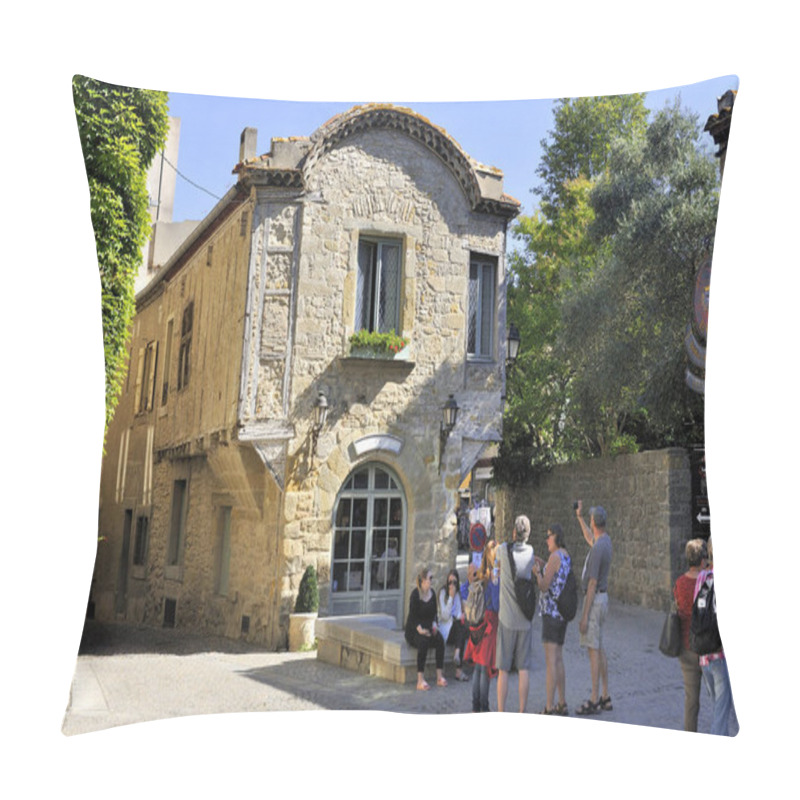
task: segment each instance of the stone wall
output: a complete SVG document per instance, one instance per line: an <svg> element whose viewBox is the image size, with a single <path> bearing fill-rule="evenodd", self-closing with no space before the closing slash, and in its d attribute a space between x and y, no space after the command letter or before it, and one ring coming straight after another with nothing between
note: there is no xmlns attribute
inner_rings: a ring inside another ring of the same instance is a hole
<svg viewBox="0 0 800 800"><path fill-rule="evenodd" d="M328 149L306 173L307 191L303 196L283 189L259 189L254 217L252 318L262 320L261 330L254 335L247 367L248 389L257 399L254 406L247 397L245 409L253 408L252 423L285 415L295 434L287 443L286 495L282 550L285 561L281 576L282 618L287 615L306 564L314 564L319 574L322 611L328 611L332 517L337 494L351 471L367 461L381 461L397 475L406 497L405 592L410 594L415 574L430 564L440 581L456 557L454 498L464 472L470 468L481 446L500 437L505 323L505 221L501 216L475 212L453 172L427 147L396 130L369 130L354 135ZM350 334L354 333L359 241L362 236L389 238L401 244L400 332L410 340L401 364L348 359ZM467 309L469 262L474 251L494 258L497 263L494 357L483 361L467 361ZM454 393L463 412L448 442L441 471L438 464L441 409L450 393ZM310 427L318 391L325 391L329 405L327 422L313 454ZM365 437L389 434L399 442L398 451L380 449L362 453L353 446ZM282 379L286 362L288 383Z"/></svg>
<svg viewBox="0 0 800 800"><path fill-rule="evenodd" d="M101 480L98 552L91 594L95 617L105 620L122 619L138 624L162 626L167 600L175 603L175 627L262 642L277 648L286 638L277 613L280 575L279 536L280 492L251 445L236 442L249 244L249 208L237 208L223 220L173 277L160 280L157 290L140 297L132 333L130 371L108 433ZM188 499L184 544L177 567L166 565L175 480L187 481ZM228 589L219 591L220 509L231 508ZM191 301L193 308L188 381L178 389L183 312ZM148 533L144 564L133 563L138 519L147 519ZM125 562L124 520L129 514L132 525ZM145 349L152 344L154 355L149 371L142 366Z"/></svg>
<svg viewBox="0 0 800 800"><path fill-rule="evenodd" d="M685 543L692 537L691 510L691 485L688 455L685 450L673 448L559 466L539 479L537 484L513 491L505 490L497 493L496 514L498 537L502 539L511 528L516 514L527 514L531 520L532 532L531 541L538 555L546 553L544 534L549 524L560 523L565 531L568 547L580 572L589 549L583 537L573 509L574 500L582 499L587 522L591 505L602 505L608 513L608 531L613 541L614 555L609 581L609 592L616 600L665 611L669 605L673 581L684 568L683 555Z"/></svg>
<svg viewBox="0 0 800 800"><path fill-rule="evenodd" d="M387 467L402 486L406 513L401 587L393 601L404 609L417 572L432 565L438 585L456 558L455 511L458 487L487 444L500 439L504 374L506 225L517 212L517 202L503 196L500 171L480 169L438 130L413 114L398 113L384 126L385 109L354 112L353 128L316 137L313 158L299 160L315 143L273 142L274 154L254 166L137 299L130 375L109 433L101 483L100 548L91 598L99 617L159 626L174 608L176 626L281 645L301 577L308 563L317 566L323 613L331 603L332 520L337 496L351 471L371 461ZM359 240L378 237L400 244L399 330L411 340L399 363L349 359L349 338L356 327ZM467 356L470 254L496 264L492 347L479 359ZM175 480L188 482L185 543L178 564L166 564ZM145 564L133 564L123 525L147 518L149 538ZM442 407L452 393L462 410L440 461L439 435ZM312 430L313 407L320 390L329 398L328 419L318 438ZM219 552L230 513L228 588L221 590ZM189 370L177 374L187 352Z"/></svg>

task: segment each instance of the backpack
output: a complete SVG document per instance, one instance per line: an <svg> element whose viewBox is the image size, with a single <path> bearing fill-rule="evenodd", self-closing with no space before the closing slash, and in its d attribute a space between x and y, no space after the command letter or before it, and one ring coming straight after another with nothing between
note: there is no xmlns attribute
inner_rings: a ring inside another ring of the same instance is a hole
<svg viewBox="0 0 800 800"><path fill-rule="evenodd" d="M699 655L705 655L721 651L722 647L717 621L713 573L706 575L696 594L692 608L689 643L691 650Z"/></svg>
<svg viewBox="0 0 800 800"><path fill-rule="evenodd" d="M532 620L536 609L536 587L531 579L521 578L517 578L516 566L510 544L506 547L510 565L512 578L517 602L526 619Z"/></svg>
<svg viewBox="0 0 800 800"><path fill-rule="evenodd" d="M558 596L555 600L556 606L561 617L568 622L574 619L577 612L578 604L578 599L577 582L573 571L570 565L566 580Z"/></svg>
<svg viewBox="0 0 800 800"><path fill-rule="evenodd" d="M467 625L471 627L477 627L481 625L484 619L486 604L484 587L481 580L476 579L471 582L468 589L468 595L463 607Z"/></svg>

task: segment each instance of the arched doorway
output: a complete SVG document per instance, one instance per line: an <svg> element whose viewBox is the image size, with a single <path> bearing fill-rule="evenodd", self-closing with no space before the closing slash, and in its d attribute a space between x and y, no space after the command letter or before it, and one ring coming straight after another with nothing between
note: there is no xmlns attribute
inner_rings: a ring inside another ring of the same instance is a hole
<svg viewBox="0 0 800 800"><path fill-rule="evenodd" d="M386 613L396 617L398 625L402 623L406 519L406 501L399 480L384 464L370 463L355 469L343 484L335 505L331 571L330 614L335 615L369 613Z"/></svg>

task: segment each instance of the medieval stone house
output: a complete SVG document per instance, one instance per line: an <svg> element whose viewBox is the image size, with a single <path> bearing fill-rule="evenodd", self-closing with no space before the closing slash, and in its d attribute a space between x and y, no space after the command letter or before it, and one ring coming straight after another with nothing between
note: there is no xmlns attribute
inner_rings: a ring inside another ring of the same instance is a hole
<svg viewBox="0 0 800 800"><path fill-rule="evenodd" d="M476 163L447 133L409 109L367 104L333 118L309 138L273 139L270 153L255 158L252 129L244 131L237 182L137 297L128 380L108 434L101 482L100 541L90 601L97 618L185 628L284 646L289 615L306 564L319 569L322 615L388 612L401 624L416 574L432 564L439 580L455 562L458 486L489 445L500 439L505 375L505 259L507 226L520 204L503 193L502 172ZM350 336L359 329L400 332L409 344L392 358L363 358L350 350ZM452 431L443 430L443 408L449 400L460 409ZM328 404L323 424L314 424L318 403Z"/></svg>

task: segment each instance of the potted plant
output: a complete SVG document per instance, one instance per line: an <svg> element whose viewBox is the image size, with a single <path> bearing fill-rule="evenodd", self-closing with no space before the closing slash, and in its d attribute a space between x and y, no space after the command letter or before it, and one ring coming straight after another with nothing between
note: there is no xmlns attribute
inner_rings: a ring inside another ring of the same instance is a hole
<svg viewBox="0 0 800 800"><path fill-rule="evenodd" d="M319 606L319 593L316 569L313 565L309 565L302 576L294 609L294 613L290 613L289 626L289 650L295 652L313 649L315 638L315 623Z"/></svg>
<svg viewBox="0 0 800 800"><path fill-rule="evenodd" d="M350 356L363 358L394 359L408 345L408 340L394 331L383 332L360 330L350 336Z"/></svg>

